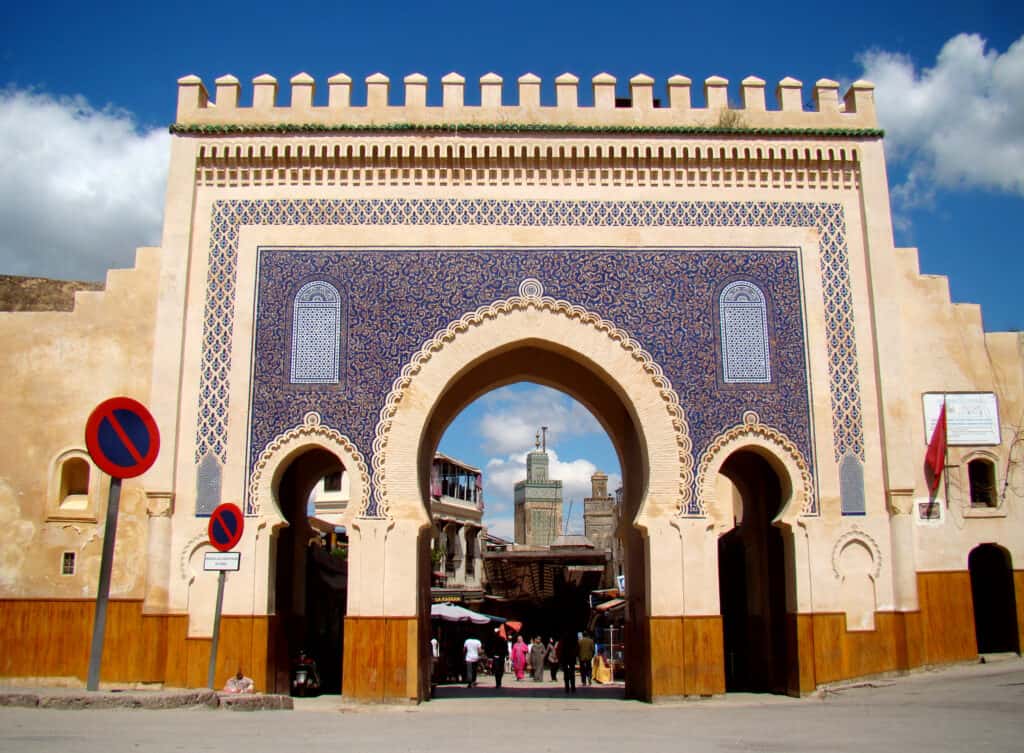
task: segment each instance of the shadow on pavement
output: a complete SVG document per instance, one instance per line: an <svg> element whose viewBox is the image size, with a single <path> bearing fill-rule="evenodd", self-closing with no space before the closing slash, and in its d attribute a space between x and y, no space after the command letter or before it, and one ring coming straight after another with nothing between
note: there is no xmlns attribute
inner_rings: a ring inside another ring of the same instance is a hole
<svg viewBox="0 0 1024 753"><path fill-rule="evenodd" d="M524 680L520 681L504 679L501 689L495 687L493 677L481 677L477 686L469 688L461 684L446 684L435 686L432 700L445 700L483 698L501 698L520 699L533 698L587 700L621 700L625 699L624 683L618 682L602 685L593 685L582 687L578 683L575 694L567 694L561 682Z"/></svg>

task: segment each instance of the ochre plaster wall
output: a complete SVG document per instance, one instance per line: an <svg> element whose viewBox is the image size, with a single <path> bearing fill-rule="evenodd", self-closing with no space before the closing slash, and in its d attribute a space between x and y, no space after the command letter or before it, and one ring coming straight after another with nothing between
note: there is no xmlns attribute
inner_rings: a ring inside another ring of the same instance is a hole
<svg viewBox="0 0 1024 753"><path fill-rule="evenodd" d="M0 454L0 597L84 598L95 597L109 481L94 465L90 468L89 516L62 516L56 505L55 462L62 453L85 450L84 434L87 416L100 401L122 394L148 403L157 281L160 261L159 249L140 249L134 269L110 271L104 291L77 293L74 312L0 313L0 342L4 342L5 358L0 395L0 424L18 433L18 451ZM123 486L111 594L119 598L143 598L147 523L144 479L126 481ZM61 576L62 552L76 553L76 574Z"/></svg>

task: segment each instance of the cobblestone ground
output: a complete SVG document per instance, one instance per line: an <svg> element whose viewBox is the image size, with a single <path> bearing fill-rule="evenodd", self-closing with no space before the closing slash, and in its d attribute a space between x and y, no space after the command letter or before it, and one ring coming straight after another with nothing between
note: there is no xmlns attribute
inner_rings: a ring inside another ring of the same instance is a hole
<svg viewBox="0 0 1024 753"><path fill-rule="evenodd" d="M248 753L303 753L315 751L481 751L485 753L561 751L576 753L637 753L724 751L899 751L903 753L946 751L1024 751L1024 661L1016 658L995 663L959 667L838 688L805 699L739 694L706 700L654 705L621 700L621 688L594 686L566 698L559 683L511 680L499 693L486 681L476 688L441 687L434 701L416 706L351 706L336 697L297 699L295 711L259 711L247 713L202 709L61 711L0 707L0 751L75 751L79 753L118 753L122 751L244 751Z"/></svg>

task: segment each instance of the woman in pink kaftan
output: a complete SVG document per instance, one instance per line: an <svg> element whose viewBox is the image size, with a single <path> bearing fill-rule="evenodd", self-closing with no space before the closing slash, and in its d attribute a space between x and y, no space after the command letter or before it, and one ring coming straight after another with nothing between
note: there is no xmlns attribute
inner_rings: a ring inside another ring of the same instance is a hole
<svg viewBox="0 0 1024 753"><path fill-rule="evenodd" d="M529 652L529 647L524 641L521 635L517 637L515 644L512 646L512 664L517 680L522 680L524 676L524 670L527 663L527 659Z"/></svg>

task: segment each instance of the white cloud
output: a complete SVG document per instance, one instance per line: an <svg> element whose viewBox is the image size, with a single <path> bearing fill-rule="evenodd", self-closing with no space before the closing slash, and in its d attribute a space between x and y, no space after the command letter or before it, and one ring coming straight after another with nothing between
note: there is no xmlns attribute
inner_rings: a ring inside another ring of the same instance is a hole
<svg viewBox="0 0 1024 753"><path fill-rule="evenodd" d="M136 246L159 244L169 152L169 135L164 128L141 132L130 113L110 109L96 110L82 98L56 98L40 93L10 89L0 91L0 244L0 273L74 279L101 280L108 268L133 266Z"/></svg>
<svg viewBox="0 0 1024 753"><path fill-rule="evenodd" d="M488 452L503 455L534 446L535 434L541 426L548 426L548 441L552 442L571 437L604 432L600 425L590 412L579 403L563 393L546 387L534 386L527 390L496 390L484 398L487 409L480 419L479 430L483 446Z"/></svg>
<svg viewBox="0 0 1024 753"><path fill-rule="evenodd" d="M930 203L937 187L994 189L1024 195L1024 35L1002 53L986 48L986 41L977 34L958 34L944 45L932 67L918 70L908 56L886 51L871 51L860 56L864 78L873 82L880 123L886 133L885 142L889 157L907 164L907 180L892 191L898 208Z"/></svg>
<svg viewBox="0 0 1024 753"><path fill-rule="evenodd" d="M526 478L526 458L528 450L488 460L484 473L484 489L486 506L487 524L490 530L497 535L511 539L513 532L511 512L513 508L514 484ZM557 451L549 447L549 478L563 481L563 515L570 515L569 502L573 501L569 530L573 533L583 533L582 514L583 499L591 494L591 476L600 469L591 461L583 458L566 461L559 460ZM613 492L622 483L619 474L609 474L608 489Z"/></svg>

